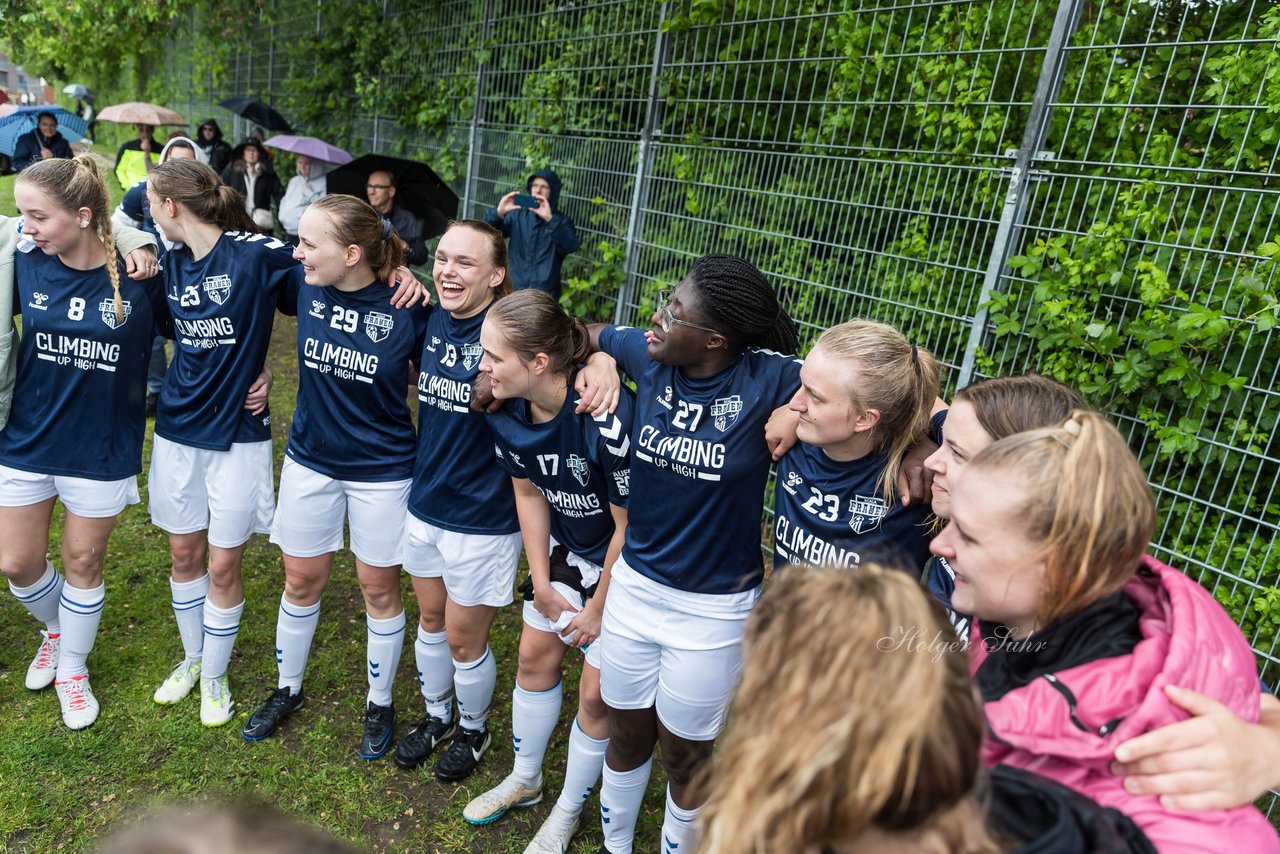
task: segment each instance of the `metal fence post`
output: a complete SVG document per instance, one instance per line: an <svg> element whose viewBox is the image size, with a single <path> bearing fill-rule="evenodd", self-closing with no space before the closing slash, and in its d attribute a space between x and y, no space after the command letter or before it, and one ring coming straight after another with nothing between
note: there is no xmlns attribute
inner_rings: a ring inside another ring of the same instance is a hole
<svg viewBox="0 0 1280 854"><path fill-rule="evenodd" d="M649 180L654 148L653 143L660 109L659 94L660 79L669 45L669 33L663 28L671 5L669 0L660 6L657 36L651 67L644 125L638 145L635 177L624 247L624 281L616 303L613 321L617 324L624 323L624 307L634 303L637 289L637 265L636 250L643 228L643 212L648 200Z"/></svg>
<svg viewBox="0 0 1280 854"><path fill-rule="evenodd" d="M1052 102L1058 95L1066 70L1067 46L1076 29L1083 0L1062 0L1057 10L1020 147L1017 151L1010 173L1009 186L989 257L976 313L973 318L956 388L963 388L971 382L978 350L985 336L988 316L987 304L992 293L999 289L1001 278L1018 240L1025 219L1030 173L1040 156L1052 114Z"/></svg>
<svg viewBox="0 0 1280 854"><path fill-rule="evenodd" d="M477 66L473 115L470 125L468 143L468 158L461 215L464 219L469 217L472 203L475 198L484 118L485 79L488 65L487 58ZM483 52L486 48L491 35L491 27L495 12L495 0L485 0L482 21L480 48Z"/></svg>

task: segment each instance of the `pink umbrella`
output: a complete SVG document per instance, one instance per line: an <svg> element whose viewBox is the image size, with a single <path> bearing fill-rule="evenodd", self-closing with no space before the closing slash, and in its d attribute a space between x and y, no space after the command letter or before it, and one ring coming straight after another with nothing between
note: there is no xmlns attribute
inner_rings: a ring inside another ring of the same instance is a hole
<svg viewBox="0 0 1280 854"><path fill-rule="evenodd" d="M319 161L341 165L349 163L354 159L348 152L314 137L289 135L277 135L265 141L264 145L297 154L305 155Z"/></svg>

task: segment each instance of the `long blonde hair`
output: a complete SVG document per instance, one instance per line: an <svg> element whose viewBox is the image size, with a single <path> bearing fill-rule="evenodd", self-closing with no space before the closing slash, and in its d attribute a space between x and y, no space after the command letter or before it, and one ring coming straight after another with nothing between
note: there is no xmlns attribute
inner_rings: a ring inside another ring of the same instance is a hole
<svg viewBox="0 0 1280 854"><path fill-rule="evenodd" d="M758 852L792 852L853 839L867 832L936 831L950 852L995 852L972 793L979 772L983 717L969 680L965 654L940 609L929 600L917 582L901 572L866 563L857 570L791 568L767 591L747 621L742 681L733 700L730 723L712 767L698 850L707 854L754 854Z"/></svg>
<svg viewBox="0 0 1280 854"><path fill-rule="evenodd" d="M1120 589L1134 573L1153 536L1157 521L1153 493L1141 468L1120 432L1100 414L1077 409L1059 426L1018 433L995 442L973 457L966 473L981 471L1014 477L1026 490L1026 505L1018 515L1031 541L1044 544L1045 552L1044 586L1038 620L1041 626L1078 611Z"/></svg>
<svg viewBox="0 0 1280 854"><path fill-rule="evenodd" d="M877 483L886 504L893 504L896 480L907 451L928 429L932 407L939 395L939 375L936 361L930 352L911 343L893 326L864 319L854 319L828 329L820 337L812 349L853 364L857 380L847 385L846 390L854 408L860 412L874 409L880 412L880 420L871 430L878 449L887 449L888 459Z"/></svg>
<svg viewBox="0 0 1280 854"><path fill-rule="evenodd" d="M113 290L115 314L118 325L125 320L115 243L108 208L109 195L93 155L81 154L72 159L52 158L29 166L19 174L18 181L36 186L62 210L74 213L85 207L90 210L95 233L102 243L107 255L106 271Z"/></svg>

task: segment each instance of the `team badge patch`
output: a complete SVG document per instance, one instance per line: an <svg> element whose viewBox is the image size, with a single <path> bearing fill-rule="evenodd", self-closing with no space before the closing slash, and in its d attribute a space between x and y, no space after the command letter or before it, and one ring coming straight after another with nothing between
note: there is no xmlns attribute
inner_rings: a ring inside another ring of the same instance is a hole
<svg viewBox="0 0 1280 854"><path fill-rule="evenodd" d="M717 398L713 403L711 410L714 425L719 431L723 432L735 422L743 407L742 399L739 394L724 398Z"/></svg>
<svg viewBox="0 0 1280 854"><path fill-rule="evenodd" d="M886 510L883 499L879 497L869 497L858 495L848 503L851 514L849 525L855 533L862 534L874 530L879 527Z"/></svg>
<svg viewBox="0 0 1280 854"><path fill-rule="evenodd" d="M477 342L464 344L461 349L465 368L470 369L476 366L482 357L483 353L483 347Z"/></svg>
<svg viewBox="0 0 1280 854"><path fill-rule="evenodd" d="M312 300L309 314L314 317L322 319L324 318L324 311L327 305L321 300Z"/></svg>
<svg viewBox="0 0 1280 854"><path fill-rule="evenodd" d="M223 305L229 294L231 286L231 280L229 275L208 276L203 283L203 289L210 299L219 305Z"/></svg>
<svg viewBox="0 0 1280 854"><path fill-rule="evenodd" d="M584 487L587 485L588 475L588 465L585 459L574 454L567 456L566 463L568 468L578 482Z"/></svg>
<svg viewBox="0 0 1280 854"><path fill-rule="evenodd" d="M99 306L100 315L102 320L109 328L116 329L124 325L127 321L131 313L131 303L128 301L122 301L122 311L123 317L118 319L116 315L115 304L114 299L103 299Z"/></svg>
<svg viewBox="0 0 1280 854"><path fill-rule="evenodd" d="M369 312L365 317L365 332L374 343L379 343L387 338L394 325L394 319L390 315L378 312Z"/></svg>

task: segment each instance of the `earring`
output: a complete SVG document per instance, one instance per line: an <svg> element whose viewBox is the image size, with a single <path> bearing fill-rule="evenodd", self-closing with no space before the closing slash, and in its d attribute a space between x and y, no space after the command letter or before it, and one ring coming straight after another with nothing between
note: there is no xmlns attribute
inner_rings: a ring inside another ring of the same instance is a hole
<svg viewBox="0 0 1280 854"><path fill-rule="evenodd" d="M88 224L88 220L81 220L78 226L82 229L87 228Z"/></svg>

